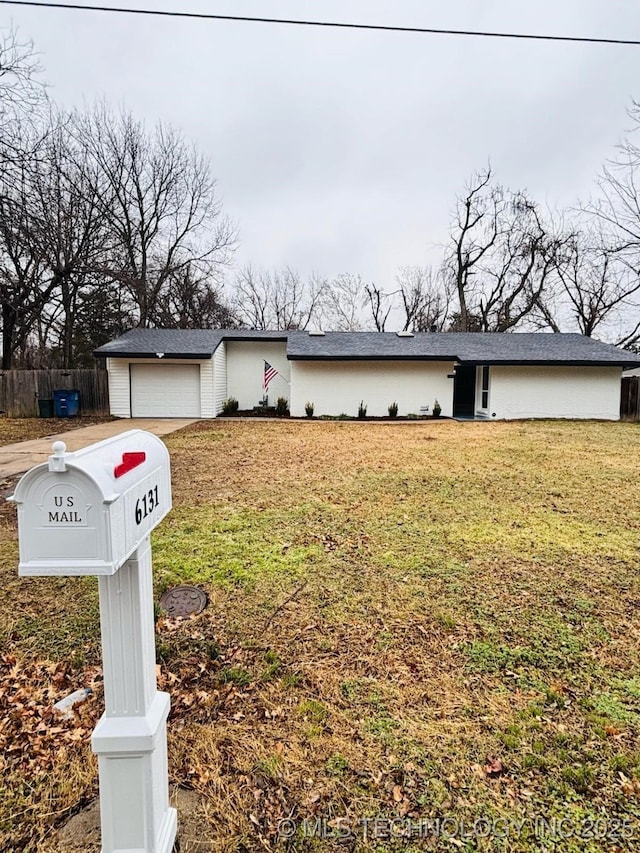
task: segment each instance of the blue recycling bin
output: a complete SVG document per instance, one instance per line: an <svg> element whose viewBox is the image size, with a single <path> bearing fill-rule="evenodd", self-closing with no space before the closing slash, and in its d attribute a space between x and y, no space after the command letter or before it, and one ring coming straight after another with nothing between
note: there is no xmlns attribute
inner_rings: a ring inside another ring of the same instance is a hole
<svg viewBox="0 0 640 853"><path fill-rule="evenodd" d="M62 418L75 417L79 415L80 401L80 392L77 390L55 390L53 399L54 405L54 415L58 418Z"/></svg>

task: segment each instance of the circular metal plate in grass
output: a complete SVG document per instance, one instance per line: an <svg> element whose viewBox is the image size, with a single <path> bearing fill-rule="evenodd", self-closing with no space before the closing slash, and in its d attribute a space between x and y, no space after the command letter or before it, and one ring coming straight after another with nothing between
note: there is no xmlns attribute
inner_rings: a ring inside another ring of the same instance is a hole
<svg viewBox="0 0 640 853"><path fill-rule="evenodd" d="M160 605L170 616L183 617L199 614L205 607L207 603L207 599L205 593L200 589L191 585L180 585L166 591L162 596L160 601Z"/></svg>

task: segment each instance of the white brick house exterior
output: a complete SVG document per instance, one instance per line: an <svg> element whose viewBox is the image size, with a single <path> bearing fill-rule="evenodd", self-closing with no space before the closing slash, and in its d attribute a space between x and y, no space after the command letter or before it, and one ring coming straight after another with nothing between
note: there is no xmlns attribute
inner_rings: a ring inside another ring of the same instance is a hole
<svg viewBox="0 0 640 853"><path fill-rule="evenodd" d="M111 414L120 417L154 416L214 418L221 413L225 399L235 396L241 409L252 409L263 397L262 383L265 361L276 371L268 390L270 404L285 396L292 416L304 417L306 402L313 403L315 415L356 415L361 401L371 416L386 416L390 404L396 402L400 416L431 411L437 399L445 416L488 419L571 418L619 419L621 370L640 366L640 357L581 335L534 334L432 333L427 334L268 332L237 330L178 330L136 329L95 351L108 362Z"/></svg>

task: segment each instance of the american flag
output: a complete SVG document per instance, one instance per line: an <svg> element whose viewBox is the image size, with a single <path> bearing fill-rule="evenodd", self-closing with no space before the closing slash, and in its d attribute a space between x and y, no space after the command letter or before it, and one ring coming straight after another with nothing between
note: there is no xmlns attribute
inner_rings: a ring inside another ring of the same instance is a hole
<svg viewBox="0 0 640 853"><path fill-rule="evenodd" d="M263 386L263 390L266 392L268 389L270 383L275 376L278 375L278 371L274 368L265 360L264 363Z"/></svg>

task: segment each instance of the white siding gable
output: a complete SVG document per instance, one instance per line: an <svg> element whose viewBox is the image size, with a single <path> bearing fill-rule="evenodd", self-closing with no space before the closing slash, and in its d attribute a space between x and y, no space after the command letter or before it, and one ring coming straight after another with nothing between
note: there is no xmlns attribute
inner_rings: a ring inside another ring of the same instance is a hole
<svg viewBox="0 0 640 853"><path fill-rule="evenodd" d="M200 362L200 402L201 406L200 417L205 418L213 418L216 414L215 402L214 373L214 364L213 358Z"/></svg>
<svg viewBox="0 0 640 853"><path fill-rule="evenodd" d="M228 396L227 389L227 370L226 345L223 340L216 350L213 357L214 371L214 398L215 416L222 412L224 403Z"/></svg>
<svg viewBox="0 0 640 853"><path fill-rule="evenodd" d="M110 414L115 417L127 418L131 417L130 402L130 394L129 361L122 359L112 359L108 358L107 363L110 410Z"/></svg>

